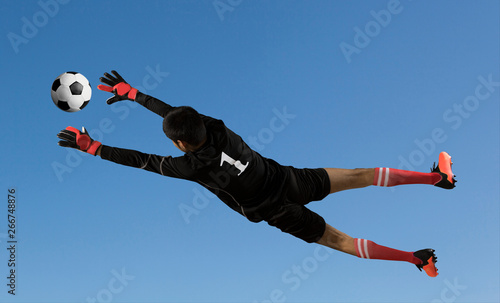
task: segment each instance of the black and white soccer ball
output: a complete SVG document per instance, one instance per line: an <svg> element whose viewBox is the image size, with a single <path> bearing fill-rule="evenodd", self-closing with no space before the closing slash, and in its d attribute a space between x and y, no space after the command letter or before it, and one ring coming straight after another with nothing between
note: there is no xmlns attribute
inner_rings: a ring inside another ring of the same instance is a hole
<svg viewBox="0 0 500 303"><path fill-rule="evenodd" d="M51 95L53 101L58 108L67 112L76 112L82 110L89 102L91 98L92 90L89 82L86 77L79 73L69 71L71 72L66 72L58 76L52 84Z"/></svg>

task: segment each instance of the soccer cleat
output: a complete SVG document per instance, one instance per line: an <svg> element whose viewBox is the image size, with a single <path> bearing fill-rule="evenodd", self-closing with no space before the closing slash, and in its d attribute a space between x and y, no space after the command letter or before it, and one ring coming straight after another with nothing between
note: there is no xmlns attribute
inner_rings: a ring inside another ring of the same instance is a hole
<svg viewBox="0 0 500 303"><path fill-rule="evenodd" d="M436 261L437 263L437 258L434 253L435 250L431 249L425 249L414 252L413 255L421 260L422 260L422 264L416 265L421 272L423 268L425 272L426 272L428 276L432 277L436 277L438 275L438 271L435 265Z"/></svg>
<svg viewBox="0 0 500 303"><path fill-rule="evenodd" d="M451 158L448 153L444 152L440 152L439 158L438 165L434 164L432 168L431 167L431 172L439 173L441 176L441 180L433 185L439 187L446 189L452 189L455 187L455 183L458 182L454 179L455 175L452 172L451 167L452 163Z"/></svg>

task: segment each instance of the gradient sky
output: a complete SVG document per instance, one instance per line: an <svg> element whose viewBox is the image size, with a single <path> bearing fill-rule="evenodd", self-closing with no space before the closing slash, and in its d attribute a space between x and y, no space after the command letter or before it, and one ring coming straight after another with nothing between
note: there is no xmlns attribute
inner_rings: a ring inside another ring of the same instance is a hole
<svg viewBox="0 0 500 303"><path fill-rule="evenodd" d="M40 1L2 1L0 7L0 66L3 98L1 167L0 236L0 302L475 302L499 302L499 92L500 88L499 1L272 1L248 0L168 1ZM182 155L162 133L160 117L127 100L110 107L104 101L112 95L97 90L100 75L115 68L131 85L172 105L191 105L203 114L219 118L265 156L295 167L394 167L427 172L443 149L451 154L458 181L456 190L448 191L425 185L362 189L338 193L309 205L332 225L354 237L365 238L387 246L410 251L430 247L436 249L440 275L432 280L409 263L365 260L306 243L265 224L253 224L195 184L123 166L58 146L56 134L66 126L86 127L96 139L108 145L163 155ZM66 114L51 103L50 90L54 78L66 71L78 71L88 78L93 88L92 99L84 111ZM7 189L16 188L16 296L8 295Z"/></svg>

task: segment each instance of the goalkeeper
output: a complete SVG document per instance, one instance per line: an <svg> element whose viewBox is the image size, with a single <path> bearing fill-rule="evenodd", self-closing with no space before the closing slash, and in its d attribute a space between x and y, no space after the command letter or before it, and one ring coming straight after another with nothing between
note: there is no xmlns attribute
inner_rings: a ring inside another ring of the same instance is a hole
<svg viewBox="0 0 500 303"><path fill-rule="evenodd" d="M329 194L345 190L372 186L393 186L407 184L426 184L448 189L455 188L455 181L451 168L451 157L445 152L440 153L438 163L430 173L425 173L386 168L350 169L327 168L299 169L289 166L284 166L271 159L265 158L253 150L236 134L225 126L222 121L200 114L193 108L186 106L173 107L153 97L141 93L126 82L115 70L111 74L106 73L100 79L104 85L99 85L98 89L112 93L112 97L107 100L108 105L123 100L133 100L163 118L163 132L184 155L179 157L163 156L143 153L138 151L108 146L92 140L84 128L80 131L72 127L67 127L58 134L60 146L74 148L116 163L142 169L170 177L178 178L196 182L210 191L231 208L253 222L264 222L309 243L316 243L362 258L400 261L404 261L414 264L420 271L424 270L431 277L437 276L436 259L433 249L424 249L416 251L403 251L379 245L369 240L352 237L327 224L323 218L305 206L309 202L322 200Z"/></svg>

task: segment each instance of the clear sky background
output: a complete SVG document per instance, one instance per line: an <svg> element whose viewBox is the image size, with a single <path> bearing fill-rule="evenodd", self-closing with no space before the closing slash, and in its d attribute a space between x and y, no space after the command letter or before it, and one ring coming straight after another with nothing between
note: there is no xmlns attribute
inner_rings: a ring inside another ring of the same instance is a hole
<svg viewBox="0 0 500 303"><path fill-rule="evenodd" d="M2 102L1 134L0 267L0 302L463 302L499 302L499 85L499 1L269 1L247 0L185 1L2 1L0 6L0 62ZM160 117L126 100L109 107L104 101L112 95L97 90L100 75L115 68L131 85L172 105L190 105L204 114L219 118L265 156L295 167L393 167L427 172L443 149L451 154L458 181L456 189L449 191L422 185L362 189L338 193L309 205L332 225L354 237L365 238L387 246L410 251L431 247L436 250L440 275L432 279L408 263L366 260L308 244L263 223L253 224L195 184L123 166L58 146L56 134L66 126L85 127L104 144L163 155L182 155L162 133ZM53 105L50 95L51 82L64 71L78 71L88 78L93 88L92 100L82 112L65 113ZM16 296L8 295L7 190L16 189Z"/></svg>

